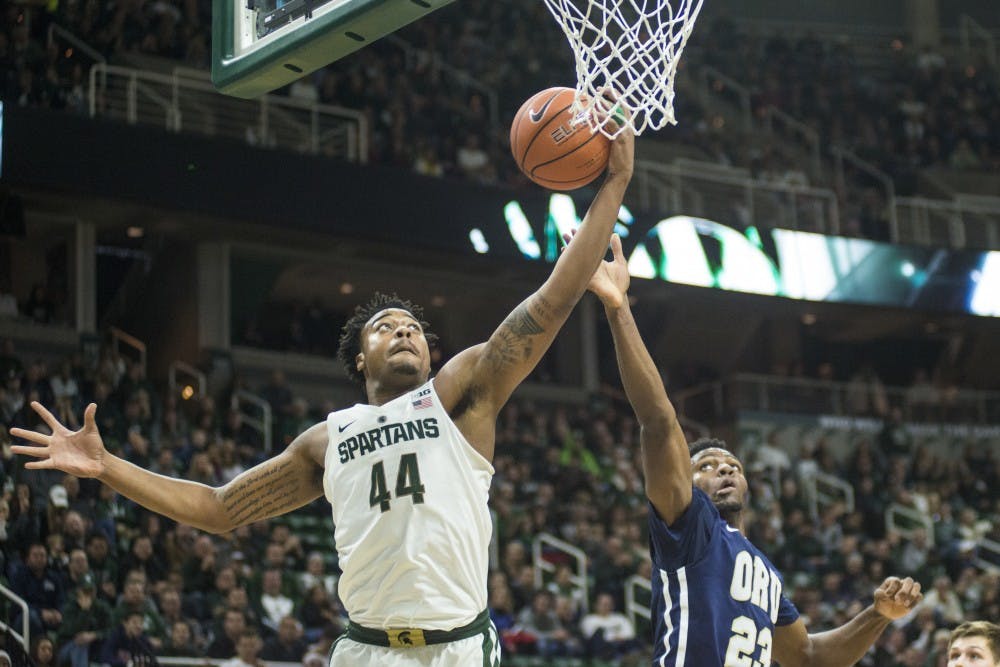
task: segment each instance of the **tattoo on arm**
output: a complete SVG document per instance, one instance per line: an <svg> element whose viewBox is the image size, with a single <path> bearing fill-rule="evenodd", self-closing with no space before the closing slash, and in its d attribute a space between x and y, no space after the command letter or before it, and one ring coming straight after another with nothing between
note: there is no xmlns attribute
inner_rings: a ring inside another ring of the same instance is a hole
<svg viewBox="0 0 1000 667"><path fill-rule="evenodd" d="M222 499L226 510L234 526L239 526L272 516L297 506L302 502L302 484L291 461L286 461L250 475L227 491Z"/></svg>
<svg viewBox="0 0 1000 667"><path fill-rule="evenodd" d="M519 305L506 319L495 333L488 351L488 360L494 370L524 362L530 358L534 348L532 337L547 332L543 322L551 318L552 308L545 298L535 294L534 298ZM539 317L537 318L531 313L532 309Z"/></svg>

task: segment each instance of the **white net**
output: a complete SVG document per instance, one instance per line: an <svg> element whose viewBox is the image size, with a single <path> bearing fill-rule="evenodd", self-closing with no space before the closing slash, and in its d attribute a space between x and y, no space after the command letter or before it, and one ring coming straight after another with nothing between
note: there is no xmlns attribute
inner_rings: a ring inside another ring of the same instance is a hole
<svg viewBox="0 0 1000 667"><path fill-rule="evenodd" d="M574 115L581 123L585 120L592 129L613 138L628 126L639 136L648 126L657 131L668 123L676 124L673 107L674 81L682 51L694 26L703 0L673 0L677 7L671 7L671 0L544 0L563 29L575 54L577 82ZM625 123L606 123L607 115L594 110L607 91L625 111Z"/></svg>

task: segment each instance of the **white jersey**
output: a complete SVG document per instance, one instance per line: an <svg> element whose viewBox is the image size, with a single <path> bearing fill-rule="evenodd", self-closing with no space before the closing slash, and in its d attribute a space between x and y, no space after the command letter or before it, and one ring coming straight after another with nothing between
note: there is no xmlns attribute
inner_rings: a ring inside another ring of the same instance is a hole
<svg viewBox="0 0 1000 667"><path fill-rule="evenodd" d="M449 630L469 623L487 607L488 547L493 529L487 504L494 467L466 441L441 404L431 380L422 386L380 406L360 404L328 415L329 445L325 456L324 491L332 506L336 545L343 574L339 581L339 595L352 622L375 629L406 628Z"/></svg>

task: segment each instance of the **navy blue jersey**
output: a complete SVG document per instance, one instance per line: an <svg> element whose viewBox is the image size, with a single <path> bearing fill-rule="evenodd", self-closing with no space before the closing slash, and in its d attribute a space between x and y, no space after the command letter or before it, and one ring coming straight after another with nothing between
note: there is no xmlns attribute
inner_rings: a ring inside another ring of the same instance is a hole
<svg viewBox="0 0 1000 667"><path fill-rule="evenodd" d="M649 505L650 545L653 564L651 609L654 631L653 664L659 667L769 667L771 660L774 627L792 624L800 614L783 593L783 580L768 559L736 529L729 526L704 492L694 487L691 504L680 518L669 527Z"/></svg>

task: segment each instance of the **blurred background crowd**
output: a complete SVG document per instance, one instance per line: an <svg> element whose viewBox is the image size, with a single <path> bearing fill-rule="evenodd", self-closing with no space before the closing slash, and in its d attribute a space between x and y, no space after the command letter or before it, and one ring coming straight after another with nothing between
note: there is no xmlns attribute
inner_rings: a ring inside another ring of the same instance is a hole
<svg viewBox="0 0 1000 667"><path fill-rule="evenodd" d="M337 597L338 566L328 505L323 499L285 518L257 523L222 536L209 535L149 513L99 483L49 471L26 471L23 458L11 456L8 427L43 428L28 402L41 401L72 429L87 402L98 403L97 421L108 449L158 473L220 486L265 456L258 432L248 428L239 412L209 398L182 400L148 381L139 363L126 361L108 346L91 365L77 357L54 363L20 357L8 340L0 357L1 480L0 531L3 583L28 602L35 665L141 664L140 655L207 657L256 665L262 660L318 665L347 622ZM1000 539L1000 463L993 440L951 439L949 456L889 419L880 434L847 436L847 447L837 447L822 428L797 436L798 455L790 457L779 430L744 432L736 444L750 471L749 536L783 572L788 591L813 632L843 624L871 602L872 591L887 575L912 576L924 584L927 598L916 612L890 627L861 664L882 667L944 666L947 631L965 619L1000 619L1000 572L981 558L979 544ZM500 417L490 507L496 527L489 579L489 610L503 640L507 665L645 664L649 627L639 614L624 614L630 577L649 578L646 511L635 421L620 393L609 387L583 407L515 400ZM337 405L310 405L278 373L256 390L273 406L277 449ZM803 486L820 473L848 481L854 493L853 509L841 501L813 504ZM546 570L537 572L532 547L542 533L567 542L586 553L585 578L577 578L577 564L562 551L540 546ZM887 525L886 510L893 502L933 516L933 527ZM20 611L8 603L3 614L19 623Z"/></svg>

